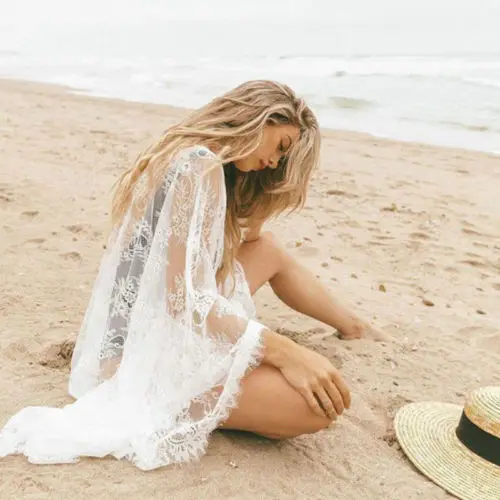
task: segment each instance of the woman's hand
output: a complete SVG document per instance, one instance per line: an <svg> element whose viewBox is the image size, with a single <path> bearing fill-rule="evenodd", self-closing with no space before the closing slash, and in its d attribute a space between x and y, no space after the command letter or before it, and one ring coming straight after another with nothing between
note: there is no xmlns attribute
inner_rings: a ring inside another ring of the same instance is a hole
<svg viewBox="0 0 500 500"><path fill-rule="evenodd" d="M338 328L339 336L344 340L351 340L363 338L370 339L375 341L390 342L395 340L392 336L365 320L355 317L351 314L348 321L344 321L346 326Z"/></svg>
<svg viewBox="0 0 500 500"><path fill-rule="evenodd" d="M346 383L340 373L327 358L290 340L275 332L267 331L264 337L266 352L264 360L277 367L285 378L305 399L311 408L318 416L333 419L342 414L345 409L350 407L351 401L349 390Z"/></svg>

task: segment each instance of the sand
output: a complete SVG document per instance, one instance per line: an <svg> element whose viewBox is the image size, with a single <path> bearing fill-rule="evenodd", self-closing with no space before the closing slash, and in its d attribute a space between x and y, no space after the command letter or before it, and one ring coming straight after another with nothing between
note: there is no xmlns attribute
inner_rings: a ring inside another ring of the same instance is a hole
<svg viewBox="0 0 500 500"><path fill-rule="evenodd" d="M488 154L379 139L358 133L325 130L321 166L313 181L305 210L269 225L297 258L310 267L339 297L399 339L398 343L385 344L362 340L347 342L337 340L334 330L288 309L265 287L256 297L260 320L272 328L285 327L294 339L329 357L349 381L353 394L353 406L334 428L280 443L234 432L214 434L208 452L199 463L144 472L116 459L85 459L76 464L35 466L18 456L0 460L0 499L34 498L111 499L117 498L236 499L442 499L450 496L418 473L404 456L394 437L392 419L396 410L409 401L438 400L461 404L467 391L483 385L500 385L500 158ZM67 392L69 342L75 339L92 287L108 227L109 193L114 180L137 154L186 111L165 106L134 103L71 94L61 87L1 80L0 85L0 131L2 160L0 166L0 425L21 408L30 405L62 405L72 401Z"/></svg>

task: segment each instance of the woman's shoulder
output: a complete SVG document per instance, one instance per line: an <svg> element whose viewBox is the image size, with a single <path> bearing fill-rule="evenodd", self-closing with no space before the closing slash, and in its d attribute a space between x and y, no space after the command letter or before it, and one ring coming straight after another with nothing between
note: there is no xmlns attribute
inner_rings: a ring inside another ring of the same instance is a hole
<svg viewBox="0 0 500 500"><path fill-rule="evenodd" d="M186 147L181 149L176 156L180 159L185 160L190 160L196 162L207 160L212 161L217 159L217 155L207 147L202 145L197 144L195 145Z"/></svg>
<svg viewBox="0 0 500 500"><path fill-rule="evenodd" d="M222 171L222 166L217 155L207 147L202 145L193 145L180 149L174 158L174 169L178 170L180 174L189 175L199 175L218 170L218 166Z"/></svg>

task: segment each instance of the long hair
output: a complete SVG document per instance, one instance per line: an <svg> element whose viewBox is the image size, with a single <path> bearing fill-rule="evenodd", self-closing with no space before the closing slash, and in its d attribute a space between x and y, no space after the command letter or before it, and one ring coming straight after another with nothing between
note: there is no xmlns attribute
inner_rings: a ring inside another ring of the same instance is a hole
<svg viewBox="0 0 500 500"><path fill-rule="evenodd" d="M179 123L167 129L159 141L140 154L130 169L125 172L115 185L112 206L112 227L118 227L131 206L133 215L139 216L146 205L147 197L158 188L172 159L181 149L195 145L202 145L217 153L218 162L224 165L227 200L225 223L224 250L221 266L217 273L219 283L234 272L233 264L241 239L241 229L277 216L287 210L293 211L304 206L306 193L311 174L318 162L320 146L320 130L315 116L308 106L288 86L274 81L258 80L247 82L233 89L192 113ZM286 124L297 126L300 130L299 139L281 161L278 168L244 173L237 170L232 163L249 155L257 149L262 139L265 124L277 125ZM145 174L149 188L140 200L134 192L135 183Z"/></svg>

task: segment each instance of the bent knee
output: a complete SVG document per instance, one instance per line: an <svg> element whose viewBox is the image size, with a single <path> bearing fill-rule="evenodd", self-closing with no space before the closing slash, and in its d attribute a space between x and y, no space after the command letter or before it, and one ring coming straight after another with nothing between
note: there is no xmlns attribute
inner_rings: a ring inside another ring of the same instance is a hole
<svg viewBox="0 0 500 500"><path fill-rule="evenodd" d="M256 240L260 242L261 248L265 251L266 255L271 256L275 256L281 261L286 257L287 253L285 248L282 244L277 236L273 232L269 231L263 231L258 240Z"/></svg>
<svg viewBox="0 0 500 500"><path fill-rule="evenodd" d="M272 231L265 231L260 234L258 239L245 242L240 248L238 252L238 259L245 265L249 259L256 259L259 263L266 262L275 271L277 267L281 267L286 251Z"/></svg>

